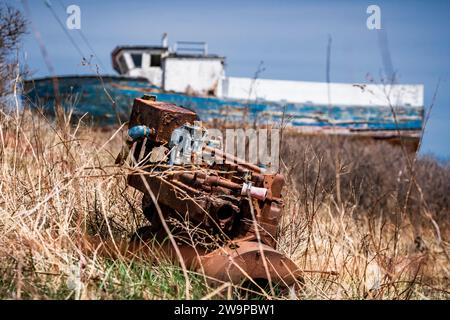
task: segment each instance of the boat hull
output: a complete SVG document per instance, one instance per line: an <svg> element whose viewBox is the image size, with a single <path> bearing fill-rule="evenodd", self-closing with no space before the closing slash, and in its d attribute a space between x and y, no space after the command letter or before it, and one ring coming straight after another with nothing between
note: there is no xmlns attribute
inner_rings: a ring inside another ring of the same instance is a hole
<svg viewBox="0 0 450 320"><path fill-rule="evenodd" d="M221 121L225 123L240 123L245 122L263 125L278 124L306 133L314 133L337 134L367 136L390 139L402 137L418 141L422 128L424 112L423 107L404 107L368 106L322 105L298 103L263 101L250 101L198 96L169 92L165 92L144 79L130 78L114 76L65 76L67 77L44 78L26 81L24 89L24 96L32 105L41 107L51 112L55 103L55 91L65 109L72 108L75 116L89 116L94 123L101 125L117 123L118 116L123 122L129 118L133 99L146 93L155 94L158 100L184 106L195 111L203 121ZM57 83L57 90L54 89L55 78Z"/></svg>

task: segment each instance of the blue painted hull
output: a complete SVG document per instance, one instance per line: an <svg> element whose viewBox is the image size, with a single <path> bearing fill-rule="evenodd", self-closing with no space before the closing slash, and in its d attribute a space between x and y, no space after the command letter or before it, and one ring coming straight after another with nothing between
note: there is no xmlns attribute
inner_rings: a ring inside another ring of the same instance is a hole
<svg viewBox="0 0 450 320"><path fill-rule="evenodd" d="M244 119L262 124L271 123L281 123L284 115L284 123L293 127L343 128L352 131L365 131L370 130L395 131L399 130L412 131L421 131L424 111L422 107L396 107L395 111L397 120L396 122L390 108L375 106L365 107L351 106L333 106L306 104L283 103L263 101L248 101L194 96L174 93L164 92L157 87L151 85L144 79L133 79L121 77L105 76L101 80L96 76L74 76L72 77L58 77L58 94L63 105L66 109L73 108L74 114L79 116L88 113L97 124L114 124L117 118L116 112L124 122L128 119L133 99L140 96L144 93L151 93L157 95L158 100L177 104L195 110L203 121L209 121L215 119L233 122L240 122ZM52 78L44 78L25 82L24 98L31 102L31 106L39 106L52 112L55 100L55 93ZM114 102L106 95L105 90L109 93Z"/></svg>

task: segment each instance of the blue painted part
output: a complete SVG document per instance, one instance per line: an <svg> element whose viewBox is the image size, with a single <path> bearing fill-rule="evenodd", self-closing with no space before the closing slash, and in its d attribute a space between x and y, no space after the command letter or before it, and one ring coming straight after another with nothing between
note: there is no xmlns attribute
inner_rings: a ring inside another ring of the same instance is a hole
<svg viewBox="0 0 450 320"><path fill-rule="evenodd" d="M128 135L134 140L141 139L139 138L144 138L150 136L151 130L147 126L143 125L138 125L140 126L135 126L130 128L128 131Z"/></svg>
<svg viewBox="0 0 450 320"><path fill-rule="evenodd" d="M139 79L109 76L104 76L102 81L96 76L58 77L58 87L62 104L66 109L73 108L73 114L80 116L86 113L92 116L93 121L99 124L114 124L118 115L124 122L128 120L134 98L140 97L145 93L156 95L158 101L169 102L192 109L198 113L200 119L205 121L218 120L233 122L249 121L263 124L270 123L280 123L284 120L285 124L295 127L308 126L345 128L353 130L421 130L423 122L424 111L423 107L395 107L397 122L395 120L391 109L387 107L375 106L347 106L335 105L331 106L295 103L283 103L264 101L251 101L192 96L168 92L164 92L159 88L150 84L144 79ZM30 101L33 106L39 106L51 112L55 102L52 78L45 78L26 82L25 86L24 99ZM105 94L106 89L114 102Z"/></svg>

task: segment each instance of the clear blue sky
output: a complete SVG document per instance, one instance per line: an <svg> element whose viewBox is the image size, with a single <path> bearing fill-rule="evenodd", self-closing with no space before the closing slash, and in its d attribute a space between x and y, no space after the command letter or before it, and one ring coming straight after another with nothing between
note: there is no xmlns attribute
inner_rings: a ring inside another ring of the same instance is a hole
<svg viewBox="0 0 450 320"><path fill-rule="evenodd" d="M110 61L110 53L116 45L133 44L159 44L162 32L167 32L171 43L177 40L196 40L209 42L209 52L227 56L227 74L234 76L253 76L261 59L267 69L261 74L261 78L285 79L311 81L325 81L327 37L332 36L331 69L331 82L365 82L368 72L378 79L382 68L382 63L376 31L366 29L367 5L376 4L381 8L381 23L387 34L394 69L398 72L401 83L424 84L426 108L430 105L432 96L439 78L441 84L424 140L423 153L432 153L444 159L450 159L450 35L450 1L262 1L118 1L51 0L52 5L64 24L67 16L62 6L77 4L81 9L81 28L106 68L105 73L113 74ZM80 65L82 60L42 0L28 0L34 25L40 31L57 74L92 73L87 67ZM24 38L24 57L36 76L46 76L48 72L32 32ZM87 56L89 52L76 30L70 32ZM22 8L21 1L7 0L6 2Z"/></svg>

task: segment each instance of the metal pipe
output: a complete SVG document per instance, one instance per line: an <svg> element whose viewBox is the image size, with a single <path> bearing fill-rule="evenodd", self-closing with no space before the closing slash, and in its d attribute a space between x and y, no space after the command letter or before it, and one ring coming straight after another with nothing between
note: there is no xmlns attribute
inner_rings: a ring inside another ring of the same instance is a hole
<svg viewBox="0 0 450 320"><path fill-rule="evenodd" d="M242 166L250 170L254 171L258 173L263 173L263 169L240 158L239 158L227 153L225 153L221 150L207 146L205 146L204 149L209 152L213 152L217 155L221 156L225 159Z"/></svg>

